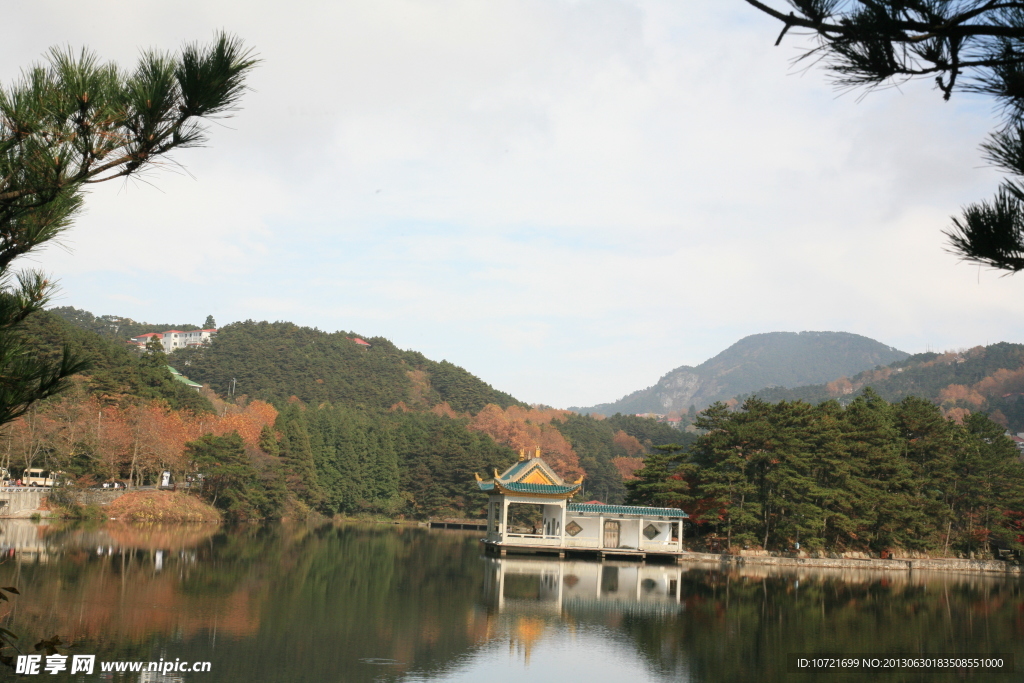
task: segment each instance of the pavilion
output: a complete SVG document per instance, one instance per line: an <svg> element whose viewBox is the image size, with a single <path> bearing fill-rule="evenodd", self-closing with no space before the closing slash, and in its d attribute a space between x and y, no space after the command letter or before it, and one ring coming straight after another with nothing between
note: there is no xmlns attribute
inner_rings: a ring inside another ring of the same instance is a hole
<svg viewBox="0 0 1024 683"><path fill-rule="evenodd" d="M528 458L521 452L519 461L500 474L495 470L491 479L484 480L476 474L479 489L489 494L486 537L482 541L487 549L504 555L508 552L557 552L561 558L568 552L596 554L602 557L609 555L637 556L642 559L649 555L678 556L682 553L683 522L689 516L680 509L569 502L582 489L583 478L568 484L541 458L538 448L533 458ZM540 506L539 522L530 528L510 526L510 507L514 505Z"/></svg>

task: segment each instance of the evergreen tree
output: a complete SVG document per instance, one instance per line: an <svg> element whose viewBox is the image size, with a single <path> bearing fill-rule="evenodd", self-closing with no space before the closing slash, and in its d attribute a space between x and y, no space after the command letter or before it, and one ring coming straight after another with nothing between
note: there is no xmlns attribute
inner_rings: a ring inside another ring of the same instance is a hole
<svg viewBox="0 0 1024 683"><path fill-rule="evenodd" d="M325 405L316 410L313 416L313 432L317 438L315 454L318 473L321 478L332 511L349 513L367 510L370 506L367 499L365 477L365 460L373 458L365 432L363 422L355 412L345 407Z"/></svg>
<svg viewBox="0 0 1024 683"><path fill-rule="evenodd" d="M850 495L849 490L851 478L848 454L843 443L841 427L842 408L835 400L816 407L813 412L815 422L813 437L810 444L809 470L807 474L810 501L814 506L812 510L796 510L794 542L800 542L812 549L829 543L827 539L834 538L850 528Z"/></svg>
<svg viewBox="0 0 1024 683"><path fill-rule="evenodd" d="M174 379L168 370L159 341L153 347L153 351L160 355L146 354L139 355L134 349L69 324L48 310L30 315L19 327L18 332L26 346L33 348L38 357L46 362L57 362L61 356L63 348L68 347L73 354L88 361L91 366L80 373L86 378L85 390L105 402L163 400L174 410L187 409L197 413L213 412L212 404L192 388Z"/></svg>
<svg viewBox="0 0 1024 683"><path fill-rule="evenodd" d="M626 503L630 505L647 505L656 507L679 508L687 507L692 498L689 494L690 487L686 476L694 468L688 463L686 455L680 446L674 444L655 447L655 451L644 458L644 467L636 472L636 479L624 482L627 490Z"/></svg>
<svg viewBox="0 0 1024 683"><path fill-rule="evenodd" d="M657 499L677 499L704 534L724 535L725 545L747 544L782 549L794 547L869 550L879 552L898 550L988 553L994 548L1019 549L1024 541L1024 466L1014 445L996 424L983 415L970 415L962 426L943 418L937 406L912 396L893 406L869 389L844 409L836 400L813 407L805 403L748 401L735 412L719 402L697 415L696 426L704 432L689 451L652 455L630 486L630 501L654 504Z"/></svg>
<svg viewBox="0 0 1024 683"><path fill-rule="evenodd" d="M1002 427L980 413L969 415L962 427L956 429L960 442L954 456L952 480L949 484L949 522L944 544L947 548L952 542L960 552L970 553L988 550L991 545L1006 549L1019 549L1023 547L1016 524L1016 513L1024 510L1024 465L1020 461L1018 449L1004 433ZM949 539L951 527L958 526L958 538Z"/></svg>
<svg viewBox="0 0 1024 683"><path fill-rule="evenodd" d="M282 463L289 490L300 500L313 509L319 508L325 500L324 492L318 479L312 451L312 447L304 413L297 404L292 403L280 413L275 426L281 434L280 446Z"/></svg>
<svg viewBox="0 0 1024 683"><path fill-rule="evenodd" d="M745 413L731 414L723 403L716 402L700 413L694 426L706 432L692 448L693 460L697 467L696 477L699 485L699 497L706 500L703 506L712 510L717 527L726 534L726 546L731 548L733 541L743 544L756 542L757 520L754 510L756 503L756 489L752 480L749 458L758 448L751 439L745 424Z"/></svg>
<svg viewBox="0 0 1024 683"><path fill-rule="evenodd" d="M216 329L216 323L212 315L208 315L203 325L203 329Z"/></svg>
<svg viewBox="0 0 1024 683"><path fill-rule="evenodd" d="M394 511L400 500L400 476L398 456L395 446L395 437L390 425L379 423L370 427L369 437L373 446L372 451L375 457L369 462L366 471L366 491L368 500L377 508L386 511Z"/></svg>
<svg viewBox="0 0 1024 683"><path fill-rule="evenodd" d="M947 233L952 250L965 259L1011 272L1024 270L1024 93L1019 85L1024 71L1024 16L1020 3L983 0L790 0L784 11L759 0L746 1L784 24L776 45L791 28L809 31L817 37L817 44L803 56L826 64L841 87L874 87L922 77L933 80L947 101L957 88L994 97L1005 117L1004 125L982 146L987 159L1015 177L1002 184L993 200L968 206Z"/></svg>
<svg viewBox="0 0 1024 683"><path fill-rule="evenodd" d="M665 423L659 422L652 418L646 418L633 415L624 415L620 413L601 421L613 430L621 430L637 439L648 449L661 445L678 444L686 447L695 440L696 436L688 432L683 432Z"/></svg>
<svg viewBox="0 0 1024 683"><path fill-rule="evenodd" d="M67 230L81 206L85 185L137 174L175 149L203 145L207 134L200 121L230 112L244 90L244 78L257 62L238 40L222 34L210 46L188 45L177 58L152 51L144 53L136 70L129 74L113 65L103 65L90 51L50 50L47 63L26 71L18 82L0 92L0 333L0 425L14 420L37 401L67 388L67 379L87 366L66 348L57 362L46 362L26 346L14 330L29 314L43 309L53 292L52 282L39 272L13 273L11 262L34 251Z"/></svg>
<svg viewBox="0 0 1024 683"><path fill-rule="evenodd" d="M774 538L776 547L793 547L797 542L812 548L821 546L821 533L828 515L831 491L822 486L822 470L840 456L841 449L838 443L838 428L834 421L827 418L827 408L815 408L804 402L781 402L771 407L770 418L775 438L772 448L776 465L773 480L774 507L773 526L764 530L765 546L770 533Z"/></svg>
<svg viewBox="0 0 1024 683"><path fill-rule="evenodd" d="M201 494L213 505L228 512L231 516L245 518L274 516L280 509L281 501L279 496L268 497L267 489L257 470L247 457L242 439L236 431L224 436L206 435L186 445L186 452L190 461L194 462L204 476Z"/></svg>
<svg viewBox="0 0 1024 683"><path fill-rule="evenodd" d="M894 424L901 439L901 454L910 470L907 494L911 499L903 517L902 538L897 542L904 547L923 549L938 546L938 538L934 531L937 526L945 526L950 509L944 502L953 483L953 468L956 448L955 425L944 418L937 406L923 399L910 396L894 406Z"/></svg>
<svg viewBox="0 0 1024 683"><path fill-rule="evenodd" d="M174 379L168 365L168 359L159 340L153 337L147 342L146 351L137 361L137 371L134 386L134 393L141 398L164 399L173 409L187 409L197 412L208 412L213 411L209 401L188 385Z"/></svg>
<svg viewBox="0 0 1024 683"><path fill-rule="evenodd" d="M898 455L899 448L890 405L869 390L852 402L841 414L839 422L845 457L841 457L832 473L832 487L838 490L833 507L833 515L825 537L831 547L858 547L865 543L878 550L893 546L897 529L903 527L902 519L907 510L906 489L909 485L910 470Z"/></svg>
<svg viewBox="0 0 1024 683"><path fill-rule="evenodd" d="M497 444L488 436L467 430L465 420L454 420L429 413L395 413L395 448L398 455L402 492L409 497L414 515L456 514L461 515L471 512L481 515L485 502L475 484L474 473L490 472L495 469L502 471L515 461L517 456L510 448Z"/></svg>
<svg viewBox="0 0 1024 683"><path fill-rule="evenodd" d="M258 444L261 450L274 457L280 456L280 446L278 441L277 434L271 426L265 425L261 430L260 439Z"/></svg>
<svg viewBox="0 0 1024 683"><path fill-rule="evenodd" d="M431 387L438 393L441 400L447 402L456 412L478 412L491 402L504 408L510 405L524 405L506 393L498 391L464 369L445 360L438 363L424 359L422 365L429 374Z"/></svg>

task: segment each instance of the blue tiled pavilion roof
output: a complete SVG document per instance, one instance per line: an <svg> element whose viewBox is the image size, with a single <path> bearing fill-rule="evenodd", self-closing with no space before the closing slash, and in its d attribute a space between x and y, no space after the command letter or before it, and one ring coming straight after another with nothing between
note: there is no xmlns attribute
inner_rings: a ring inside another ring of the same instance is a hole
<svg viewBox="0 0 1024 683"><path fill-rule="evenodd" d="M532 483L504 482L498 482L502 489L515 493L538 494L552 494L559 495L574 492L581 486L579 484L559 485L540 484ZM495 485L492 480L478 482L478 486L481 491L495 491Z"/></svg>
<svg viewBox="0 0 1024 683"><path fill-rule="evenodd" d="M482 491L491 492L498 492L566 498L570 497L582 487L582 478L574 483L567 483L538 456L533 458L518 461L501 474L494 470L494 478L483 480L477 475L478 488Z"/></svg>
<svg viewBox="0 0 1024 683"><path fill-rule="evenodd" d="M662 508L635 506L628 506L597 504L577 503L569 503L566 509L570 512L576 512L615 515L626 515L652 517L656 516L665 517L688 518L687 514L681 510L673 508Z"/></svg>
<svg viewBox="0 0 1024 683"><path fill-rule="evenodd" d="M531 464L531 460L523 460L516 463L504 473L500 476L504 480L513 479L526 467Z"/></svg>
<svg viewBox="0 0 1024 683"><path fill-rule="evenodd" d="M579 488L579 484L561 485L509 482L510 483L499 482L502 487L506 490L519 493L563 494L573 492Z"/></svg>

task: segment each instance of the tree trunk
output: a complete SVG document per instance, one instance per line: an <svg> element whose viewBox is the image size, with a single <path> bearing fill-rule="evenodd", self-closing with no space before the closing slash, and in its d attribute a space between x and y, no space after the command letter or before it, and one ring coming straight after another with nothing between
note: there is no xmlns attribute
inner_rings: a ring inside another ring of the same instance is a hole
<svg viewBox="0 0 1024 683"><path fill-rule="evenodd" d="M132 458L130 466L129 479L129 485L133 487L135 486L135 471L138 453L138 443L137 437L133 445Z"/></svg>

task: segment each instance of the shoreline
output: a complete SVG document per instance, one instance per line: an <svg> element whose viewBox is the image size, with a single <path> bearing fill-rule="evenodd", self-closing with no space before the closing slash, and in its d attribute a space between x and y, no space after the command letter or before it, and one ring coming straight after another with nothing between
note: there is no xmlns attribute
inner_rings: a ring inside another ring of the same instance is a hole
<svg viewBox="0 0 1024 683"><path fill-rule="evenodd" d="M749 566L765 566L850 569L896 571L904 572L913 571L945 571L1013 575L1019 576L1024 575L1024 567L997 560L963 559L949 558L897 559L868 559L742 555L707 553L686 551L677 559L679 563L695 562L702 563L714 563L736 567Z"/></svg>
<svg viewBox="0 0 1024 683"><path fill-rule="evenodd" d="M729 567L759 566L768 567L852 569L905 572L918 571L933 571L979 573L994 575L1015 576L1024 576L1024 566L1015 565L1005 561L993 559L931 558L905 558L883 559L879 558L823 557L766 554L753 552L749 554L713 553L684 550L682 554L675 557L677 563L717 564ZM436 529L464 529L468 531L487 526L484 520L450 518L418 522L421 526Z"/></svg>

